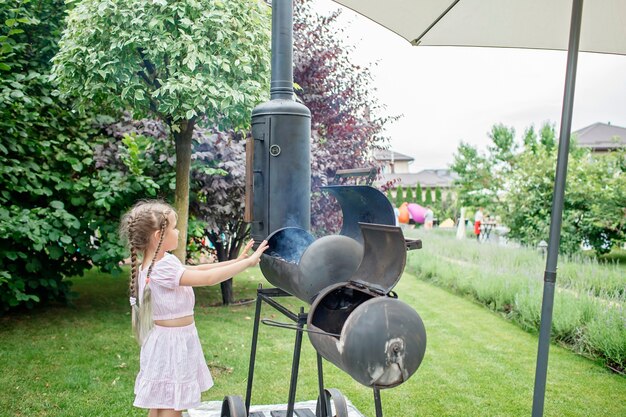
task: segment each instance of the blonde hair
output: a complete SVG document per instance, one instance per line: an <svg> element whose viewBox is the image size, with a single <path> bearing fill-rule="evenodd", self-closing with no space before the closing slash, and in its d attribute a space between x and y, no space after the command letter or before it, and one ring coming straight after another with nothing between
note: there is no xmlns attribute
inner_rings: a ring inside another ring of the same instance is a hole
<svg viewBox="0 0 626 417"><path fill-rule="evenodd" d="M158 200L143 200L136 203L122 218L120 226L120 235L126 238L131 252L131 270L129 286L131 305L132 328L137 341L141 345L153 326L151 291L149 283L150 275L156 260L156 255L160 250L169 221L169 213L175 213L174 209L166 203ZM146 285L143 292L143 298L139 300L139 289L138 282L139 268L138 251L144 259L151 242L151 238L155 231L160 231L160 236L155 253L147 271Z"/></svg>

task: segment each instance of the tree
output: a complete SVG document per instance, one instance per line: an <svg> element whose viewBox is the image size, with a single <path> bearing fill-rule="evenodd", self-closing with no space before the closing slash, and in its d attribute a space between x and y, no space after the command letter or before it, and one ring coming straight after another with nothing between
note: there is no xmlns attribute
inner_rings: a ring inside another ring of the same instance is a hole
<svg viewBox="0 0 626 417"><path fill-rule="evenodd" d="M337 34L345 29L336 22L340 12L335 12L328 16L320 16L311 8L312 0L296 0L294 4L294 79L299 87L297 95L312 112L312 228L317 235L337 232L341 225L341 210L331 197L320 192L320 188L333 178L337 170L375 165L371 155L373 150L384 146L388 140L384 135L385 125L397 117L384 115L384 107L379 103L371 83L372 77L369 68L356 65L351 58L353 48L345 44Z"/></svg>
<svg viewBox="0 0 626 417"><path fill-rule="evenodd" d="M493 200L494 192L491 188L492 180L489 161L484 155L480 154L477 148L467 143L461 142L454 155L454 159L451 168L459 177L454 182L457 189L459 202L461 206L478 207L478 206L489 207Z"/></svg>
<svg viewBox="0 0 626 417"><path fill-rule="evenodd" d="M427 206L432 206L433 202L432 197L432 189L427 187L425 190L425 194L424 205Z"/></svg>
<svg viewBox="0 0 626 417"><path fill-rule="evenodd" d="M204 237L208 237L214 248L219 262L237 257L245 240L249 235L249 229L243 219L243 210L245 187L245 153L241 135L233 131L221 132L215 128L211 129L199 127L194 130L194 147L192 153L190 191L190 249L187 254L187 262L195 262L202 253ZM120 121L106 126L106 131L110 139L105 146L99 148L97 153L100 164L109 166L127 176L132 176L132 170L136 166L143 175L147 175L161 181L160 189L166 191L171 189L174 183L173 175L160 175L164 165L172 169L175 164L175 151L173 142L168 139L167 127L159 120L133 120L128 116ZM232 279L220 283L224 304L232 304L234 300ZM130 158L128 149L136 149L132 154L133 163L124 162ZM173 197L171 193L165 194L160 195L167 201Z"/></svg>
<svg viewBox="0 0 626 417"><path fill-rule="evenodd" d="M106 271L115 270L124 252L117 242L117 226L120 210L140 195L144 196L156 193L156 184L140 175L129 177L99 165L95 149L102 141L90 114L82 118L71 111L72 98L62 99L52 96L53 87L50 82L50 60L56 52L65 13L64 2L56 0L37 2L7 1L0 9L0 123L2 134L0 138L0 258L0 311L22 306L33 307L36 303L51 300L66 301L71 297L69 276L78 275L95 265Z"/></svg>
<svg viewBox="0 0 626 417"><path fill-rule="evenodd" d="M197 165L192 171L192 189L196 198L192 200L190 208L192 214L202 222L202 233L209 238L215 249L219 262L237 258L249 235L249 228L243 217L245 196L245 146L240 134L233 131L223 132L200 129L196 135L198 145L194 154ZM232 278L221 283L222 300L224 304L232 304L234 300Z"/></svg>
<svg viewBox="0 0 626 417"><path fill-rule="evenodd" d="M421 205L423 202L423 193L422 188L420 183L418 183L416 187L416 203Z"/></svg>
<svg viewBox="0 0 626 417"><path fill-rule="evenodd" d="M435 202L440 205L441 205L442 201L442 195L441 190L438 186L436 189L435 187Z"/></svg>
<svg viewBox="0 0 626 417"><path fill-rule="evenodd" d="M398 208L406 201L404 195L404 193L402 185L398 185L398 187L396 189L396 193L395 200L396 204L395 204Z"/></svg>
<svg viewBox="0 0 626 417"><path fill-rule="evenodd" d="M413 192L411 187L407 187L407 190L405 200L410 203L413 203L414 201Z"/></svg>
<svg viewBox="0 0 626 417"><path fill-rule="evenodd" d="M625 240L626 174L626 154L624 150L592 158L588 151L572 144L569 157L567 182L564 205L560 250L565 253L573 253L579 251L582 243L588 244L601 254L610 251L614 245ZM532 136L532 129L528 128L524 143L524 150L516 156L515 168L510 175L510 186L505 198L507 206L506 222L511 230L509 235L524 244L535 247L540 240L548 241L549 235L549 227L556 159L556 153L554 124L543 124L539 138Z"/></svg>
<svg viewBox="0 0 626 417"><path fill-rule="evenodd" d="M193 131L197 123L246 129L249 125L251 109L267 97L269 73L269 14L266 6L254 0L186 0L174 2L163 0L148 2L137 0L95 0L79 2L69 13L58 53L54 58L53 78L58 84L63 97L75 93L80 99L77 108L82 111L94 105L113 111L131 109L135 117L155 116L167 125L176 147L176 181L175 204L179 217L179 246L175 254L184 260L186 249L189 194L189 175Z"/></svg>
<svg viewBox="0 0 626 417"><path fill-rule="evenodd" d="M496 213L503 210L503 203L501 198L509 187L507 178L513 168L517 146L515 140L515 130L500 124L495 124L489 134L492 143L487 149L487 153L480 153L476 147L462 142L457 149L451 169L459 176L455 182L458 192L458 198L461 206L478 207L485 207L489 212Z"/></svg>
<svg viewBox="0 0 626 417"><path fill-rule="evenodd" d="M386 192L386 195L389 201L394 205L395 205L395 203L393 195L391 191L391 188L388 188Z"/></svg>
<svg viewBox="0 0 626 417"><path fill-rule="evenodd" d="M453 198L451 192L448 192L441 206L441 219L452 218L455 222L458 217L458 211L456 205L456 203Z"/></svg>

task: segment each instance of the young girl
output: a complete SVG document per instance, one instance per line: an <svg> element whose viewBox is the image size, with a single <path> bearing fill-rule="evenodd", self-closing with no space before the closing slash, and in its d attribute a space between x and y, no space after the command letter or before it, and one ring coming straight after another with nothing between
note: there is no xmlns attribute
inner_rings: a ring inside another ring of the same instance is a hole
<svg viewBox="0 0 626 417"><path fill-rule="evenodd" d="M122 217L121 234L127 238L131 252L130 302L132 313L132 326L136 337L141 346L140 369L135 385L135 407L150 409L148 417L180 417L185 409L196 407L200 404L201 392L213 386L213 380L206 364L194 322L193 310L195 299L192 287L214 285L224 281L250 267L258 264L261 254L267 249L267 242L263 242L253 254L248 257L247 252L252 248L253 240L247 244L241 256L234 260L219 263L185 267L175 256L167 253L177 247L178 233L176 227L177 217L173 207L158 201L141 201Z"/></svg>

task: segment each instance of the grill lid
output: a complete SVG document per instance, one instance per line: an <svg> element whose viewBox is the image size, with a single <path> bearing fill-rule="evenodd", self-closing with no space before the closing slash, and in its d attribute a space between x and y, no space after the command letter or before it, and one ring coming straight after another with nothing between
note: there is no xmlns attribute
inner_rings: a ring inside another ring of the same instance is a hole
<svg viewBox="0 0 626 417"><path fill-rule="evenodd" d="M395 225L396 218L392 205L384 194L374 187L359 185L341 185L339 186L329 186L321 187L321 189L327 191L336 198L342 210L343 216L343 225L340 234L350 237L361 243L363 242L363 236L359 227L359 222L386 225Z"/></svg>
<svg viewBox="0 0 626 417"><path fill-rule="evenodd" d="M400 227L377 224L357 223L361 231L364 244L364 254L360 265L350 280L357 286L366 286L376 293L388 294L394 287L400 279L406 263L406 243Z"/></svg>

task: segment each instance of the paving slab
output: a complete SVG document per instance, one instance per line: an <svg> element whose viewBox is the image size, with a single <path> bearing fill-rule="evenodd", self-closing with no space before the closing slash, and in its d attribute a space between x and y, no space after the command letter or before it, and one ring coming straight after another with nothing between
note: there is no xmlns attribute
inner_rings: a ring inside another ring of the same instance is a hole
<svg viewBox="0 0 626 417"><path fill-rule="evenodd" d="M221 417L220 414L222 405L222 401L208 401L201 404L198 408L190 409L185 413L183 413L183 417ZM249 413L257 413L254 417L275 417L282 414L277 412L287 410L287 404L276 404L272 405L252 405ZM295 410L307 410L314 415L316 407L316 400L297 402L295 405ZM350 401L346 397L346 401L348 408L348 417L366 417L358 411ZM303 416L311 415L304 412L299 413ZM296 412L294 417L299 416Z"/></svg>

